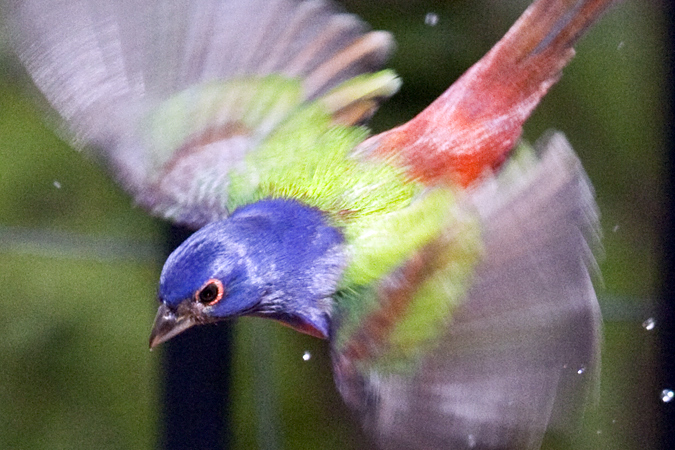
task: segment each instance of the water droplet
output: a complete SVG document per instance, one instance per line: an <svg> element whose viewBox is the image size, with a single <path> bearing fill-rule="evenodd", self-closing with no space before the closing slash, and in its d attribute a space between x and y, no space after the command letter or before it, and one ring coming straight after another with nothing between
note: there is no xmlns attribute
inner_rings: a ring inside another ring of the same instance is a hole
<svg viewBox="0 0 675 450"><path fill-rule="evenodd" d="M673 390L669 389L665 389L661 391L661 396L660 394L661 400L665 403L670 403L675 397L675 393Z"/></svg>
<svg viewBox="0 0 675 450"><path fill-rule="evenodd" d="M585 366L581 366L577 371L577 374L581 375L585 373L586 369L586 367Z"/></svg>
<svg viewBox="0 0 675 450"><path fill-rule="evenodd" d="M473 434L469 434L467 437L467 444L469 448L473 448L476 447L476 443L477 444L475 436Z"/></svg>
<svg viewBox="0 0 675 450"><path fill-rule="evenodd" d="M302 359L305 361L307 361L311 359L311 353L309 351L305 351L303 354Z"/></svg>
<svg viewBox="0 0 675 450"><path fill-rule="evenodd" d="M438 22L439 18L437 14L432 12L430 12L425 15L424 23L429 26L435 26Z"/></svg>
<svg viewBox="0 0 675 450"><path fill-rule="evenodd" d="M624 46L625 42L624 44L624 41L623 41L619 42L619 43L617 47L618 50L621 50Z"/></svg>
<svg viewBox="0 0 675 450"><path fill-rule="evenodd" d="M642 325L645 330L650 331L654 329L656 324L656 320L652 317L650 317L643 322Z"/></svg>
<svg viewBox="0 0 675 450"><path fill-rule="evenodd" d="M602 434L602 430L597 430L596 433L597 434L599 435Z"/></svg>
<svg viewBox="0 0 675 450"><path fill-rule="evenodd" d="M616 233L619 229L619 225L618 224L616 225L612 228L612 232Z"/></svg>
<svg viewBox="0 0 675 450"><path fill-rule="evenodd" d="M60 182L55 180L53 183L54 187L57 189L61 189L62 186Z"/></svg>

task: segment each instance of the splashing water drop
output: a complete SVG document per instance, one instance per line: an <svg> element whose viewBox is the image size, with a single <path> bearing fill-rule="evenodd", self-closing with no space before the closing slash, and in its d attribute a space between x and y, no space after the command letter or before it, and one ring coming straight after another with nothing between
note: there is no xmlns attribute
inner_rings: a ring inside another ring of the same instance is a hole
<svg viewBox="0 0 675 450"><path fill-rule="evenodd" d="M425 15L424 23L429 26L435 26L438 22L439 18L437 14L432 12L430 12Z"/></svg>
<svg viewBox="0 0 675 450"><path fill-rule="evenodd" d="M652 317L650 317L643 322L642 325L645 330L650 331L654 329L656 324L656 320Z"/></svg>
<svg viewBox="0 0 675 450"><path fill-rule="evenodd" d="M305 351L303 354L302 359L305 361L307 361L311 359L311 353L309 351Z"/></svg>
<svg viewBox="0 0 675 450"><path fill-rule="evenodd" d="M670 403L675 397L675 393L673 390L669 389L665 389L661 391L660 397L663 403Z"/></svg>
<svg viewBox="0 0 675 450"><path fill-rule="evenodd" d="M585 373L586 369L586 367L585 366L581 366L577 371L577 374L581 375Z"/></svg>
<svg viewBox="0 0 675 450"><path fill-rule="evenodd" d="M60 182L55 180L53 183L54 187L57 189L61 189L62 186Z"/></svg>

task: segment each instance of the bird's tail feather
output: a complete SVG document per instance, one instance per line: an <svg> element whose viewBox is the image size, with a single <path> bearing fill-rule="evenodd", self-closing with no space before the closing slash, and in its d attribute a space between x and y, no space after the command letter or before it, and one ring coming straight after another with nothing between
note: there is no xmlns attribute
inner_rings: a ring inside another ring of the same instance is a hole
<svg viewBox="0 0 675 450"><path fill-rule="evenodd" d="M477 63L462 76L442 95L416 117L404 125L373 137L363 143L359 148L360 152L387 157L396 156L412 178L431 184L451 182L465 186L470 184L487 171L499 167L520 136L523 124L552 85L559 79L562 69L574 55L573 44L614 0L538 0L529 7L501 40Z"/></svg>

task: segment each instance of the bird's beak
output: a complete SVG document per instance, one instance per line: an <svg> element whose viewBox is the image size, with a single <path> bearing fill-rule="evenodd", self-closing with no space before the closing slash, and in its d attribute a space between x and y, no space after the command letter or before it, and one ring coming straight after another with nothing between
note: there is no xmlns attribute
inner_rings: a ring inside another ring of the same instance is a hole
<svg viewBox="0 0 675 450"><path fill-rule="evenodd" d="M197 323L191 315L178 315L169 309L165 304L161 304L157 312L149 341L150 348L153 348L177 335L191 327Z"/></svg>

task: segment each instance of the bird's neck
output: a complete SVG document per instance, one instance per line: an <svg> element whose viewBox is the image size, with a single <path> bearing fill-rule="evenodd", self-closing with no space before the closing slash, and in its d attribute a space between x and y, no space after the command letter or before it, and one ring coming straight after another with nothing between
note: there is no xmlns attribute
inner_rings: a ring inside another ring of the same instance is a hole
<svg viewBox="0 0 675 450"><path fill-rule="evenodd" d="M228 220L242 223L249 230L246 237L256 263L254 276L267 280L265 285L261 287L261 297L259 305L250 315L275 319L301 332L322 338L328 338L333 298L342 277L346 263L342 232L335 227L328 224L325 214L317 209L291 199L267 199L237 209Z"/></svg>

